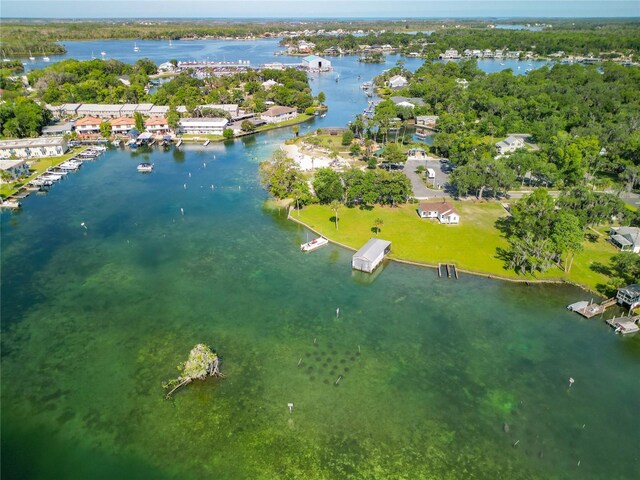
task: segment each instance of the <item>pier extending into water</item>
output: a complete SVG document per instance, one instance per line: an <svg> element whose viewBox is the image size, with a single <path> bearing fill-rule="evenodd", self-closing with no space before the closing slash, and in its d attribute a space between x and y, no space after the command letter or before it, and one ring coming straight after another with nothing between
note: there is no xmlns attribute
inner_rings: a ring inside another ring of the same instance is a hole
<svg viewBox="0 0 640 480"><path fill-rule="evenodd" d="M439 263L437 269L439 278L445 276L448 278L453 278L458 279L458 272L455 264L451 264Z"/></svg>

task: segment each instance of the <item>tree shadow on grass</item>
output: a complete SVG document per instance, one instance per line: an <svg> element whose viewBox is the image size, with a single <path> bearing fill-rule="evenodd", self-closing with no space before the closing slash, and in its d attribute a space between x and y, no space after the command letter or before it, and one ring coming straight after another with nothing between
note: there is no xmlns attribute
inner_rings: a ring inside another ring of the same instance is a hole
<svg viewBox="0 0 640 480"><path fill-rule="evenodd" d="M613 272L611 271L610 267L599 262L593 262L589 267L592 271L609 276L611 276Z"/></svg>
<svg viewBox="0 0 640 480"><path fill-rule="evenodd" d="M585 239L590 243L597 243L599 239L599 237L597 234L593 233L588 233L585 235Z"/></svg>
<svg viewBox="0 0 640 480"><path fill-rule="evenodd" d="M378 229L380 228L373 226L375 227L371 227L370 231L376 235L378 235L380 233L381 229Z"/></svg>

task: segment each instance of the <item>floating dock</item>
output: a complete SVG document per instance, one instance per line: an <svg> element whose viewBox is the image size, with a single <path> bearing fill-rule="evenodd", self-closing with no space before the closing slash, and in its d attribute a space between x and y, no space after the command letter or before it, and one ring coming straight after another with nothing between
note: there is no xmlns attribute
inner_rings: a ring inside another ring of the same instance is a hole
<svg viewBox="0 0 640 480"><path fill-rule="evenodd" d="M606 321L613 329L614 327L615 332L624 335L634 333L640 331L640 327L637 325L640 320L640 316L636 316L634 317L628 317L625 319L622 317L616 319L615 317Z"/></svg>
<svg viewBox="0 0 640 480"><path fill-rule="evenodd" d="M617 303L615 298L610 298L598 304L596 303L584 301L577 302L573 304L568 305L566 308L577 313L581 315L586 318L591 318L597 315L604 313L605 309Z"/></svg>
<svg viewBox="0 0 640 480"><path fill-rule="evenodd" d="M444 275L448 278L453 278L458 279L458 275L457 270L455 264L448 264L438 263L438 275L441 279Z"/></svg>

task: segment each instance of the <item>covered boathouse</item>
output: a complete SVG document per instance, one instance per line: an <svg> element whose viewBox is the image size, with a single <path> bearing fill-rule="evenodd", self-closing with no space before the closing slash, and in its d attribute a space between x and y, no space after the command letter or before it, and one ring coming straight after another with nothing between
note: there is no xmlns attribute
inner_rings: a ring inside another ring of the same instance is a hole
<svg viewBox="0 0 640 480"><path fill-rule="evenodd" d="M353 269L369 273L373 272L377 266L381 263L385 256L388 252L389 254L391 242L375 238L371 238L364 246L353 255L352 260L352 267Z"/></svg>

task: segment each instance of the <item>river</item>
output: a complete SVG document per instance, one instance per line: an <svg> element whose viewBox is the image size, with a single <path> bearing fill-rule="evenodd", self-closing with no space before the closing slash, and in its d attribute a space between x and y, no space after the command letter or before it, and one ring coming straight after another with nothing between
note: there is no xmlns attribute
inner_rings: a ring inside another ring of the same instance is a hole
<svg viewBox="0 0 640 480"><path fill-rule="evenodd" d="M266 196L257 179L257 164L293 133L287 128L223 144L146 152L112 150L53 187L48 194L28 196L20 213L1 212L2 348L2 478L232 478L635 478L637 463L640 338L618 337L599 319L586 321L564 308L587 295L571 286L528 286L463 275L457 280L441 280L433 270L391 263L371 282L351 273L350 252L331 245L307 255L298 251L308 232L286 219L286 211L266 207ZM310 125L342 125L367 102L356 86L385 66L364 65L346 57L334 59L338 71L312 80L313 90L326 92L330 114ZM176 367L200 341L219 350L226 378L191 385L165 401L161 383L177 375ZM135 170L142 159L154 162L155 172L144 176ZM259 48L248 42L231 42L230 48ZM94 50L115 51L107 41Z"/></svg>

